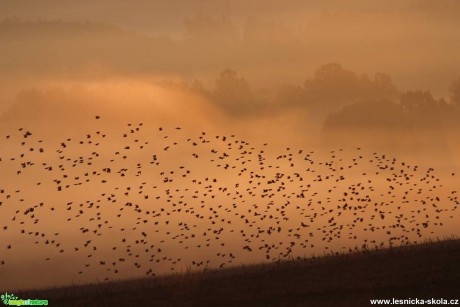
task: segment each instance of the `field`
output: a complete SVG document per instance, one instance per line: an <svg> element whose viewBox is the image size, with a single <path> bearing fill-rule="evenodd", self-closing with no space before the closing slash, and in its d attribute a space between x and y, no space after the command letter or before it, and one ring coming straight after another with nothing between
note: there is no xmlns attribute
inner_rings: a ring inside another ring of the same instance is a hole
<svg viewBox="0 0 460 307"><path fill-rule="evenodd" d="M286 0L173 0L0 1L0 306L48 305L53 306L299 306L460 305L460 56L460 0Z"/></svg>
<svg viewBox="0 0 460 307"><path fill-rule="evenodd" d="M459 287L460 273L460 239L449 239L415 245L376 250L365 250L347 254L325 255L318 257L268 264L256 264L225 269L217 271L213 270L185 273L141 279L21 292L17 290L16 295L22 298L48 299L50 306L235 306L370 306L370 299L460 299Z"/></svg>

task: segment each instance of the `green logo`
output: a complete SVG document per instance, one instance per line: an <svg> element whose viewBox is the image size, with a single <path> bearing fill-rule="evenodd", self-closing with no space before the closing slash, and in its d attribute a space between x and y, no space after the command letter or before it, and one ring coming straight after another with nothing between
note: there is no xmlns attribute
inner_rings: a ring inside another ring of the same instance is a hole
<svg viewBox="0 0 460 307"><path fill-rule="evenodd" d="M25 300L19 299L15 295L6 293L0 296L1 299L4 305L11 306L37 306L48 305L48 300L33 300L29 299Z"/></svg>

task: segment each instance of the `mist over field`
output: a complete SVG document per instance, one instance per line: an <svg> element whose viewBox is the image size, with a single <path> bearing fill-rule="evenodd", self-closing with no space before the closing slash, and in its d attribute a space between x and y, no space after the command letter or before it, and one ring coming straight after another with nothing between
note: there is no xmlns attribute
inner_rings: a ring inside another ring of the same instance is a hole
<svg viewBox="0 0 460 307"><path fill-rule="evenodd" d="M152 275L316 255L365 248L401 245L459 235L458 190L460 114L460 2L446 0L354 1L230 1L105 1L3 0L0 9L0 291Z"/></svg>

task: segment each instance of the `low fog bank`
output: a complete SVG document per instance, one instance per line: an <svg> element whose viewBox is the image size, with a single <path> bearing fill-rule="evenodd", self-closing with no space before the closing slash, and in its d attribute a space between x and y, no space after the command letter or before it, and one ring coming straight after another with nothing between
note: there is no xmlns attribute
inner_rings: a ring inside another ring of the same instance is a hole
<svg viewBox="0 0 460 307"><path fill-rule="evenodd" d="M372 1L368 0L289 1L235 0L211 1L104 1L0 0L0 212L0 288L14 289L163 274L352 250L414 243L458 234L458 195L460 111L460 1L443 0Z"/></svg>
<svg viewBox="0 0 460 307"><path fill-rule="evenodd" d="M355 73L336 62L320 66L302 82L264 91L256 88L240 73L231 69L224 69L209 86L201 82L161 76L65 79L10 80L10 103L0 117L0 149L2 168L1 186L11 198L5 199L1 209L8 220L2 245L13 245L3 256L2 276L6 277L0 284L5 289L26 288L89 282L107 275L112 279L137 277L141 274L160 274L215 267L265 261L267 244L279 248L272 256L290 249L284 242L302 241L309 234L309 244L293 248L293 256L305 256L333 251L344 251L365 245L370 247L415 242L424 238L440 238L457 233L456 198L450 197L456 189L457 150L459 81L452 82L450 95L444 98L435 96L426 90L401 91L388 75L381 73L369 75ZM341 215L334 211L346 191L358 186L375 202L384 204L378 211L372 206L359 214L349 209ZM258 220L253 226L249 220L263 215L288 217L281 224L285 234L272 231L274 220ZM295 239L289 229L298 229L307 222L308 231ZM343 236L327 228L331 225L350 229ZM147 249L156 254L152 264L145 250L147 241L152 247ZM153 210L163 213L148 220L144 212ZM395 215L407 215L402 228L391 223L400 223ZM428 207L423 202L438 197L441 202ZM247 251L247 235L256 239ZM207 241L212 232L220 241ZM55 272L44 281L42 276L49 271ZM269 185L282 179L272 192ZM303 196L302 185L312 186ZM132 264L138 264L142 271L134 270ZM408 183L421 185L418 191ZM341 183L337 171L346 178ZM214 191L208 190L212 181ZM258 236L269 233L271 237Z"/></svg>
<svg viewBox="0 0 460 307"><path fill-rule="evenodd" d="M177 76L190 80L197 78L209 86L219 72L228 67L240 72L257 87L269 87L295 83L313 73L318 66L330 62L338 62L363 72L385 72L392 76L402 89L420 88L429 89L437 95L447 95L449 82L458 75L460 45L458 34L460 7L455 1L391 1L384 4L370 1L353 1L345 6L339 1L319 2L315 1L279 3L229 1L212 4L206 1L191 5L187 3L163 4L140 1L135 4L112 4L121 11L116 16L106 13L106 7L85 2L75 4L81 10L70 10L69 5L39 1L43 4L36 10L10 2L0 13L0 59L0 75L24 77L31 75L43 77L90 78L121 76L137 77L147 75ZM139 26L130 26L130 21L138 21ZM160 18L163 11L169 19Z"/></svg>
<svg viewBox="0 0 460 307"><path fill-rule="evenodd" d="M460 114L460 79L455 80L447 87L451 90L446 97L436 97L428 90L400 90L389 75L383 73L367 74L358 74L337 63L320 65L303 83L269 88L258 88L249 83L239 72L231 69L223 70L209 87L198 79L191 81L163 76L86 79L46 79L10 80L3 96L4 107L0 120L1 129L15 129L19 127L42 130L51 136L55 130L81 131L97 115L104 116L106 125L142 121L160 126L180 126L193 131L205 130L234 134L259 143L270 142L274 145L308 148L313 147L325 149L367 147L407 159L418 159L434 166L455 167L459 162L456 153L460 146L456 137L460 129L458 118Z"/></svg>

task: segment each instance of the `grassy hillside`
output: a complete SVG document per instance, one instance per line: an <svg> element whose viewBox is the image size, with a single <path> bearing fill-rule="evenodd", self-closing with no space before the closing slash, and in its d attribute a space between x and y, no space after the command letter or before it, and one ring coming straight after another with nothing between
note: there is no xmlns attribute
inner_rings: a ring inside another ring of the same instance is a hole
<svg viewBox="0 0 460 307"><path fill-rule="evenodd" d="M411 298L428 299L435 298L456 299L460 298L460 239L451 239L417 245L312 258L279 263L244 266L215 271L198 272L143 279L41 290L14 292L21 298L32 298L48 299L50 306L370 306L370 299L404 299Z"/></svg>

